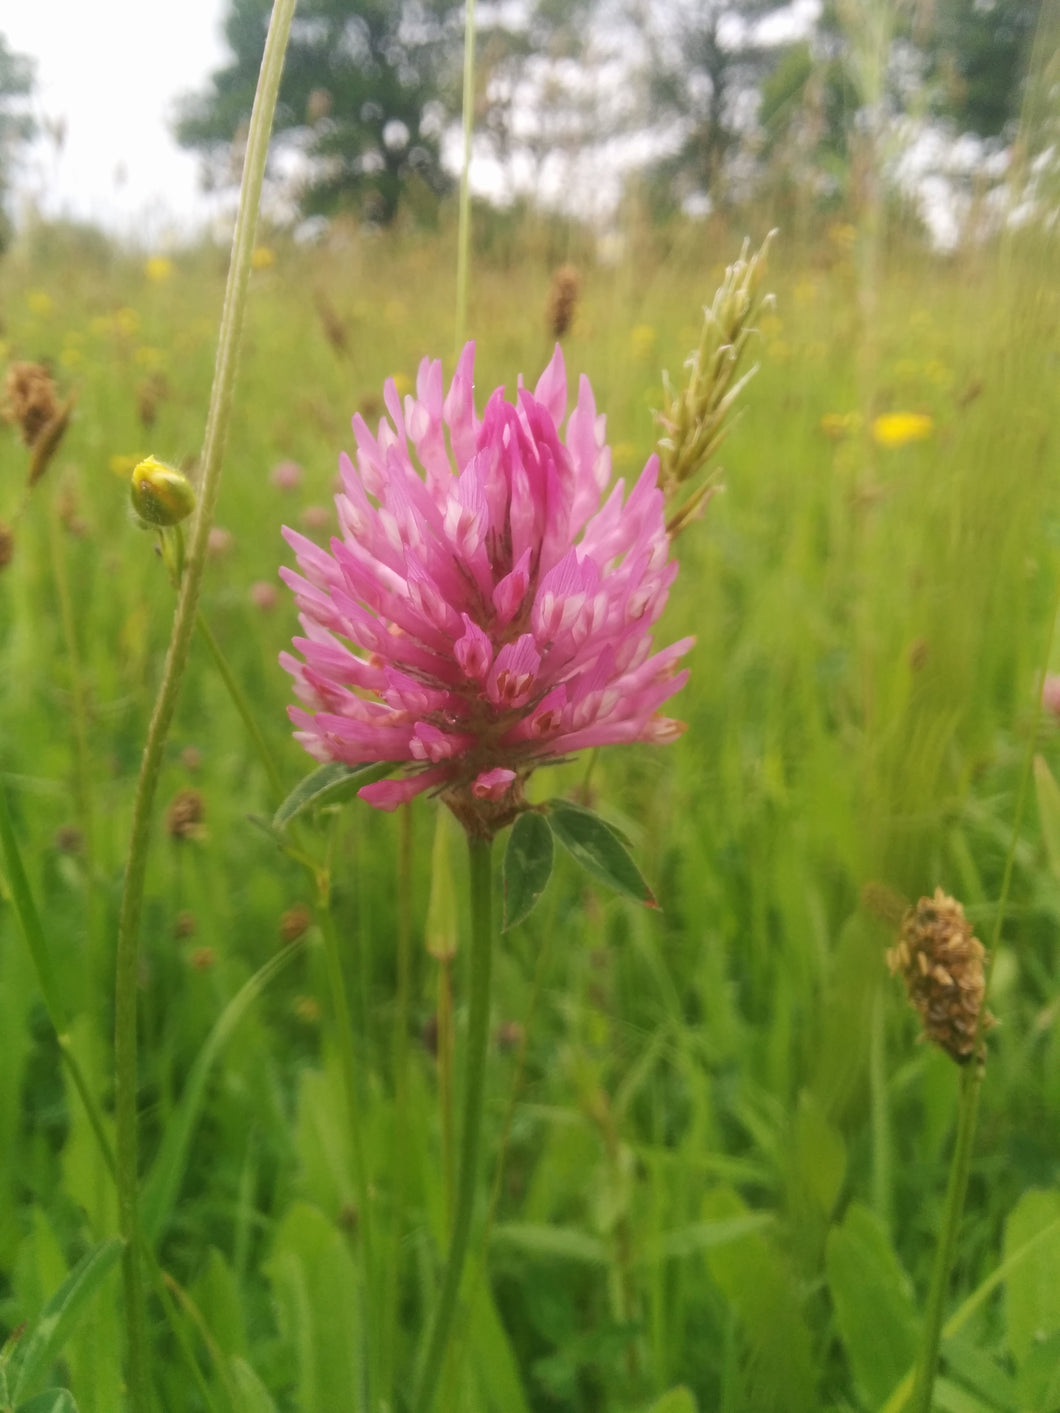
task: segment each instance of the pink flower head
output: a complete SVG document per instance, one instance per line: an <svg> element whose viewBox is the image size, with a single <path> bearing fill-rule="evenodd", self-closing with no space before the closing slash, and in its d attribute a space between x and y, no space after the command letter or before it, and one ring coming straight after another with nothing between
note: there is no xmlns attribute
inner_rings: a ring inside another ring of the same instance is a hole
<svg viewBox="0 0 1060 1413"><path fill-rule="evenodd" d="M440 792L467 828L488 834L511 820L523 806L522 784L535 765L578 749L617 742L671 740L682 728L657 712L688 678L677 666L692 638L653 652L652 632L675 576L653 455L628 496L620 480L600 504L612 472L603 423L584 375L570 417L563 357L558 348L532 394L520 383L513 404L495 389L479 419L473 400L473 344L465 346L447 394L439 361L422 361L415 394L401 400L392 381L385 386L386 419L374 437L359 414L353 421L358 457L340 459L343 489L336 498L341 534L326 552L292 529L283 530L302 571L280 570L296 599L305 635L280 659L305 706L288 709L298 738L315 759L356 765L384 761L408 763L402 775L366 786L359 793L373 805L390 809L429 788Z"/></svg>
<svg viewBox="0 0 1060 1413"><path fill-rule="evenodd" d="M1042 703L1045 710L1055 717L1060 718L1060 674L1047 674L1042 685Z"/></svg>

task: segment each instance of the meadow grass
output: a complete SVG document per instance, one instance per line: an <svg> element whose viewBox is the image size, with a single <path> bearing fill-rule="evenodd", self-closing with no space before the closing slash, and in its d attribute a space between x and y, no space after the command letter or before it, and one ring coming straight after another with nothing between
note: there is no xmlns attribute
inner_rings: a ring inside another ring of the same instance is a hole
<svg viewBox="0 0 1060 1413"><path fill-rule="evenodd" d="M803 248L774 247L755 378L721 455L726 491L677 543L683 567L665 620L667 639L693 632L692 681L674 705L690 729L673 747L611 749L586 762L536 772L534 799L583 789L627 835L663 906L658 914L601 893L562 862L540 908L496 952L484 1147L504 1160L485 1254L476 1247L465 1318L440 1401L446 1412L791 1413L882 1408L914 1359L955 1118L956 1067L927 1046L882 960L893 926L878 915L941 886L961 897L982 939L991 935L1027 748L1060 771L1060 727L1036 711L1056 606L1060 452L1053 418L1060 343L1054 245L1028 235L944 261L903 240L884 253L875 327L862 328L850 245L841 229ZM144 1218L203 1377L194 1387L158 1302L149 1309L157 1401L164 1410L361 1410L365 1348L400 1409L432 1298L447 1215L433 1039L440 970L424 949L436 805L411 808L411 876L400 874L403 820L351 805L306 830L318 858L329 857L358 1057L358 1094L376 1258L367 1282L332 1000L307 877L259 826L279 804L207 651L196 642L166 754L160 800L199 791L204 824L190 839L155 825L144 911L140 1043ZM176 255L164 278L148 279L142 259L54 232L13 250L0 269L6 357L48 361L79 405L54 464L23 506L24 453L12 430L3 442L0 519L12 525L16 553L0 577L0 772L81 1065L110 1122L114 935L134 784L174 600L153 544L127 511L128 472L146 452L190 465L202 438L226 259L208 245ZM351 230L310 251L278 242L256 271L217 523L230 534L208 565L202 608L291 787L309 766L287 731L288 680L275 661L295 630L279 529L329 506L352 412L378 418L383 378L413 379L424 354L452 362L454 245L449 231L378 238ZM996 1013L952 1310L1027 1241L1038 1241L945 1342L940 1408L1057 1408L1060 1308L1046 1275L1060 1257L1056 927L1060 879L1034 808L1022 820L990 1005ZM535 378L551 352L544 311L553 263L574 256L583 295L564 349L569 371L590 374L620 475L635 475L652 448L661 368L677 374L738 238L717 226L636 237L617 265L596 264L582 238L505 240L475 254L469 318L481 388ZM70 1090L13 909L10 879L0 873L0 1326L32 1323L81 1255L116 1232L115 1194L85 1114ZM83 1413L122 1408L120 1299L110 1274L35 1385L67 1384ZM876 444L871 422L888 410L928 414L932 435L899 448ZM269 470L288 458L304 468L294 490L273 485ZM413 941L405 1000L397 938L408 925ZM456 958L457 1027L468 989Z"/></svg>

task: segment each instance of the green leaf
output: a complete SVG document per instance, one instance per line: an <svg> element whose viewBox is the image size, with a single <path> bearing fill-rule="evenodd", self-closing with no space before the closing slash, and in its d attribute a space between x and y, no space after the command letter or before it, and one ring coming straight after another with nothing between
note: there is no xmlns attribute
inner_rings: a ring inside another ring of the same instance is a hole
<svg viewBox="0 0 1060 1413"><path fill-rule="evenodd" d="M1034 757L1034 775L1041 833L1050 870L1054 877L1060 877L1060 788L1041 754Z"/></svg>
<svg viewBox="0 0 1060 1413"><path fill-rule="evenodd" d="M1008 1217L1004 1234L1004 1256L1009 1258L1020 1248L1052 1227L1051 1237L1044 1238L1030 1256L1007 1278L1005 1307L1010 1350L1018 1365L1027 1360L1035 1347L1060 1331L1060 1282L1056 1279L1060 1265L1060 1229L1056 1225L1060 1212L1060 1191L1033 1190L1024 1193Z"/></svg>
<svg viewBox="0 0 1060 1413"><path fill-rule="evenodd" d="M577 1229L541 1223L501 1223L493 1229L492 1244L512 1247L529 1254L595 1265L605 1265L609 1258L607 1246L598 1239Z"/></svg>
<svg viewBox="0 0 1060 1413"><path fill-rule="evenodd" d="M272 825L277 831L284 832L296 818L307 811L327 805L342 803L354 797L362 787L383 779L397 769L397 763L383 762L353 767L337 762L329 762L318 767L298 783L279 807L273 817Z"/></svg>
<svg viewBox="0 0 1060 1413"><path fill-rule="evenodd" d="M299 947L290 945L271 957L241 988L229 1002L216 1022L197 1056L176 1109L168 1123L151 1171L145 1183L141 1208L142 1229L149 1244L157 1239L172 1210L184 1172L191 1139L205 1102L207 1080L214 1064L236 1026L269 983L300 951Z"/></svg>
<svg viewBox="0 0 1060 1413"><path fill-rule="evenodd" d="M525 919L536 905L549 881L553 869L554 855L553 833L547 819L539 813L531 811L520 815L510 831L503 862L504 918L502 931L506 931Z"/></svg>
<svg viewBox="0 0 1060 1413"><path fill-rule="evenodd" d="M577 862L596 878L618 891L650 907L658 907L654 896L616 831L594 812L561 800L552 800L547 805L549 821L556 836Z"/></svg>
<svg viewBox="0 0 1060 1413"><path fill-rule="evenodd" d="M909 1281L877 1216L866 1207L852 1203L841 1225L831 1229L826 1246L826 1271L839 1334L864 1401L872 1408L879 1408L914 1360L918 1346L918 1323Z"/></svg>
<svg viewBox="0 0 1060 1413"><path fill-rule="evenodd" d="M741 1239L773 1223L774 1218L771 1213L765 1212L726 1217L694 1223L662 1234L657 1241L648 1247L638 1263L651 1264L660 1260L685 1258Z"/></svg>
<svg viewBox="0 0 1060 1413"><path fill-rule="evenodd" d="M77 1406L69 1390L54 1387L17 1406L14 1413L78 1413Z"/></svg>
<svg viewBox="0 0 1060 1413"><path fill-rule="evenodd" d="M835 1208L846 1171L846 1149L842 1136L829 1121L819 1103L805 1090L800 1096L794 1135L794 1175L802 1195L823 1218L830 1218Z"/></svg>
<svg viewBox="0 0 1060 1413"><path fill-rule="evenodd" d="M230 1365L237 1393L236 1413L277 1413L276 1405L263 1383L250 1365L242 1358L235 1358Z"/></svg>
<svg viewBox="0 0 1060 1413"><path fill-rule="evenodd" d="M86 1254L47 1303L33 1330L17 1348L13 1362L18 1370L12 1385L12 1399L16 1400L48 1371L88 1305L118 1260L123 1244L119 1238L114 1237L102 1243Z"/></svg>

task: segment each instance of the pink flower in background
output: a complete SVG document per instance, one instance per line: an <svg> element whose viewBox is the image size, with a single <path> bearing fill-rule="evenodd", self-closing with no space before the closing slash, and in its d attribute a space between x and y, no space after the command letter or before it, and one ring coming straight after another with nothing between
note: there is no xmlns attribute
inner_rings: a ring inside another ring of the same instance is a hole
<svg viewBox="0 0 1060 1413"><path fill-rule="evenodd" d="M1060 718L1060 674L1047 674L1044 679L1042 687L1042 704L1045 710L1054 716Z"/></svg>
<svg viewBox="0 0 1060 1413"><path fill-rule="evenodd" d="M328 553L292 529L283 530L302 571L280 570L295 595L305 633L281 659L307 709L290 707L297 738L315 759L355 764L390 761L408 763L404 775L365 786L359 793L373 805L391 809L426 789L440 791L466 826L492 833L523 808L522 783L535 765L584 748L619 742L672 740L684 728L657 711L688 679L677 667L692 638L653 652L652 631L675 576L653 456L627 497L620 480L601 505L612 469L589 381L583 376L569 419L566 374L559 348L532 394L520 384L513 405L498 387L479 419L474 406L473 344L466 345L447 394L439 361L421 363L415 395L401 400L391 380L385 387L386 419L375 437L359 414L353 421L358 458L341 457L343 491L336 498L340 530Z"/></svg>
<svg viewBox="0 0 1060 1413"><path fill-rule="evenodd" d="M297 488L301 482L303 473L302 468L297 462L290 460L283 460L273 468L270 478L274 486L283 491L291 491Z"/></svg>

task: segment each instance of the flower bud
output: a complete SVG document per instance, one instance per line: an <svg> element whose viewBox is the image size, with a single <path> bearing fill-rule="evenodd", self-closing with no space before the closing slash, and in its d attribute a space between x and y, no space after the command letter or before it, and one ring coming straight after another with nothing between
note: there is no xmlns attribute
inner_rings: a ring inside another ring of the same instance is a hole
<svg viewBox="0 0 1060 1413"><path fill-rule="evenodd" d="M135 512L142 521L151 526L164 527L175 526L189 516L194 508L196 499L194 489L184 473L159 461L152 455L135 466L131 481L131 499Z"/></svg>

